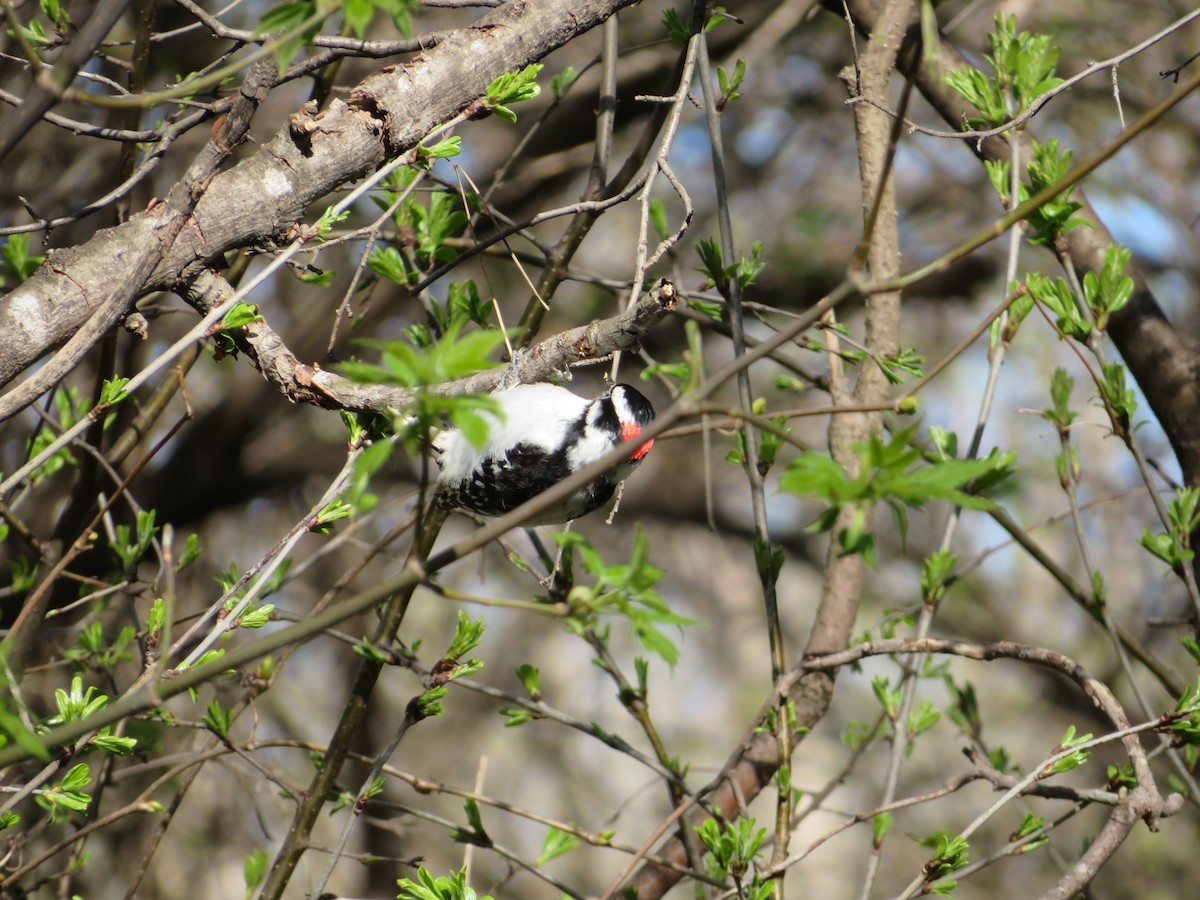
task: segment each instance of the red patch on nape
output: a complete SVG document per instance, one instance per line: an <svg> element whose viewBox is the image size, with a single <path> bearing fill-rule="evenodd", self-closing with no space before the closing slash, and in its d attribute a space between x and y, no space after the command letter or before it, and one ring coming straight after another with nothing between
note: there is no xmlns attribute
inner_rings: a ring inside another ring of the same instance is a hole
<svg viewBox="0 0 1200 900"><path fill-rule="evenodd" d="M640 433L641 429L636 423L622 423L621 428L621 436L622 440L628 440L634 438ZM632 460L641 460L649 451L653 445L654 441L650 440L636 449L629 457Z"/></svg>

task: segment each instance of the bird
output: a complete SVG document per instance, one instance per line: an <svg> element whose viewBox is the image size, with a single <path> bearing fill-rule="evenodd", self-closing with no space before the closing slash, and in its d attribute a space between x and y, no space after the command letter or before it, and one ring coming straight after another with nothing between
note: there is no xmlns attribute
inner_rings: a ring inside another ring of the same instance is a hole
<svg viewBox="0 0 1200 900"><path fill-rule="evenodd" d="M503 515L604 456L619 443L639 435L656 417L652 404L636 388L618 383L593 400L584 399L563 387L547 383L519 384L491 394L498 405L498 414L485 413L490 425L483 446L476 446L458 429L439 432L432 445L439 468L434 503L445 509L459 508L490 517ZM625 460L529 520L528 525L558 524L574 520L608 503L619 483L626 479L649 453L653 439L637 446Z"/></svg>

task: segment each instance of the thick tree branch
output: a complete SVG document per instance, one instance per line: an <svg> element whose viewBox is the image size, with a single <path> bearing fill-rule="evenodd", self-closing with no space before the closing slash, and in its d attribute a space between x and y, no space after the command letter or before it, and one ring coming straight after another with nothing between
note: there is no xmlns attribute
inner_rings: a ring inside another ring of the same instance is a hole
<svg viewBox="0 0 1200 900"><path fill-rule="evenodd" d="M492 391L507 377L522 383L551 381L579 363L606 357L617 351L635 351L646 333L677 307L674 283L662 278L635 306L614 317L564 331L519 354L511 368L500 367L430 388L436 393L448 395ZM413 391L390 385L360 383L300 361L265 320L245 326L235 339L257 370L289 400L330 408L378 412L407 407L413 400ZM235 291L221 276L207 270L191 281L184 297L203 314L207 314Z"/></svg>

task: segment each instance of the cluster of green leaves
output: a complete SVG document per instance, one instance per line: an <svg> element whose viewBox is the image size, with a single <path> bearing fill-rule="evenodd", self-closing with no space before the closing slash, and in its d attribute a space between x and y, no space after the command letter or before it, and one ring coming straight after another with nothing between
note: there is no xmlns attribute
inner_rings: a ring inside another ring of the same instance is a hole
<svg viewBox="0 0 1200 900"><path fill-rule="evenodd" d="M490 302L482 298L474 281L469 279L461 282L450 282L445 303L433 298L429 301L430 325L416 323L405 329L404 335L417 349L427 349L433 346L438 336L447 333L455 322L461 320L485 329L494 327L490 322L492 307Z"/></svg>
<svg viewBox="0 0 1200 900"><path fill-rule="evenodd" d="M484 662L474 657L463 660L464 656L478 646L485 629L482 617L473 621L459 610L455 634L444 654L432 670L429 687L409 702L406 714L414 723L444 713L441 702L448 693L445 685L451 681L468 676L482 669ZM382 663L389 662L389 655L364 638L355 645L355 653Z"/></svg>
<svg viewBox="0 0 1200 900"><path fill-rule="evenodd" d="M1019 852L1023 854L1031 852L1049 844L1049 837L1043 833L1037 834L1043 830L1045 822L1044 817L1026 813L1017 829L1009 837L1009 843L1015 843L1021 841L1025 841Z"/></svg>
<svg viewBox="0 0 1200 900"><path fill-rule="evenodd" d="M926 359L913 348L902 348L897 353L884 355L872 354L865 349L844 348L840 346L834 347L824 342L808 338L804 340L806 349L816 350L826 353L834 353L844 361L852 365L858 365L869 359L877 365L889 383L896 385L903 384L909 377L922 378L924 373L921 367ZM844 323L831 322L822 324L822 329L834 332L844 338L850 339L849 329Z"/></svg>
<svg viewBox="0 0 1200 900"><path fill-rule="evenodd" d="M46 428L38 428L27 440L27 454L29 458L35 458L53 443L59 433L68 429L80 421L87 413L89 408L88 404L74 387L64 387L56 390L53 395L53 404L57 414L58 433ZM76 461L67 448L63 447L47 460L31 477L31 484L35 486L67 467L75 465ZM110 418L105 420L105 426L109 425Z"/></svg>
<svg viewBox="0 0 1200 900"><path fill-rule="evenodd" d="M78 763L70 768L66 774L52 786L39 790L35 795L36 803L48 812L50 823L56 822L69 811L86 812L92 798L84 789L91 784L90 767L84 763Z"/></svg>
<svg viewBox="0 0 1200 900"><path fill-rule="evenodd" d="M1070 409L1070 396L1074 382L1067 374L1064 368L1057 368L1052 375L1050 389L1052 406L1041 411L1042 418L1054 425L1058 432L1063 450L1056 457L1056 466L1060 484L1065 490L1078 481L1081 473L1078 448L1070 442L1070 427L1079 414Z"/></svg>
<svg viewBox="0 0 1200 900"><path fill-rule="evenodd" d="M499 329L477 330L463 333L467 321L461 317L452 322L442 337L426 348L418 348L406 341L361 341L365 345L380 349L381 366L355 360L343 363L340 368L351 379L359 382L397 385L414 391L413 407L406 411L412 416L402 429L402 437L407 441L419 439L442 417L448 418L454 427L478 447L486 440L489 424L484 414L497 415L498 403L490 396L475 394L443 396L422 389L494 367L489 355L505 338Z"/></svg>
<svg viewBox="0 0 1200 900"><path fill-rule="evenodd" d="M784 434L789 434L791 429L787 427L787 417L783 415L775 415L770 420L776 431L761 429L758 462L758 469L761 475L765 476L774 463L785 442ZM739 428L735 436L735 445L727 454L724 460L739 465L746 465L745 428ZM766 413L766 398L756 398L752 403L751 411L753 415L760 417Z"/></svg>
<svg viewBox="0 0 1200 900"><path fill-rule="evenodd" d="M1083 205L1069 198L1074 188L1069 187L1052 196L1026 217L1029 228L1026 238L1033 245L1057 247L1060 239L1070 229L1091 224L1086 218L1074 215ZM1044 143L1033 141L1031 158L1026 170L1029 182L1023 180L1018 184L1017 205L1023 203L1042 191L1060 182L1069 173L1072 154L1070 150L1059 151L1059 142L1055 139ZM1011 201L1010 166L1008 161L986 161L985 166L994 189L1005 202Z"/></svg>
<svg viewBox="0 0 1200 900"><path fill-rule="evenodd" d="M48 726L85 719L106 706L108 701L108 696L97 692L95 686L89 686L84 690L81 676L75 675L72 680L69 691L59 687L55 692L56 714L45 721Z"/></svg>
<svg viewBox="0 0 1200 900"><path fill-rule="evenodd" d="M369 25L377 12L381 12L389 18L398 32L406 38L412 36L412 10L420 5L419 0L342 0L341 5L346 22L352 29L356 37L363 38Z"/></svg>
<svg viewBox="0 0 1200 900"><path fill-rule="evenodd" d="M255 29L257 34L265 36L283 36L284 40L274 53L281 72L301 47L309 45L317 33L324 18L337 9L341 8L345 23L357 38L363 38L369 25L378 13L383 13L403 36L411 37L413 31L412 11L420 5L418 0L342 0L333 4L327 0L286 0L267 9L261 16Z"/></svg>
<svg viewBox="0 0 1200 900"><path fill-rule="evenodd" d="M81 628L74 645L65 651L64 657L80 668L84 666L108 672L116 668L120 663L132 661L137 629L132 625L123 626L114 640L110 643L106 640L101 623L97 621L92 621Z"/></svg>
<svg viewBox="0 0 1200 900"><path fill-rule="evenodd" d="M6 34L35 47L49 47L56 46L62 42L62 37L71 29L73 22L67 10L60 4L59 0L39 0L39 7L55 33L55 37L49 37L45 28L37 18L31 19L28 24L18 23L16 30L10 28ZM9 21L16 21L15 16ZM0 287L4 283L0 281Z"/></svg>
<svg viewBox="0 0 1200 900"><path fill-rule="evenodd" d="M534 703L540 703L542 699L540 687L540 669L525 662L516 669L517 676ZM540 713L526 707L502 707L500 713L506 718L505 727L514 727L522 725L541 717Z"/></svg>
<svg viewBox="0 0 1200 900"><path fill-rule="evenodd" d="M727 73L723 67L718 67L717 72L719 95L716 105L718 111L723 111L727 104L741 97L737 89L745 78L746 66L744 60L737 59L732 73Z"/></svg>
<svg viewBox="0 0 1200 900"><path fill-rule="evenodd" d="M508 108L508 104L531 100L540 95L540 87L537 83L536 79L542 68L542 64L530 64L519 72L506 73L493 81L489 86L485 95L484 104L487 109L504 120L514 124L518 117Z"/></svg>
<svg viewBox="0 0 1200 900"><path fill-rule="evenodd" d="M563 572L572 572L574 554L578 555L585 569L595 580L591 586L575 585L568 594L569 615L563 621L576 635L594 631L603 638L606 633L598 630L600 616L617 616L627 621L635 637L644 648L673 666L678 661L678 649L659 626L683 627L696 624L693 620L674 613L655 589L664 572L649 563L648 539L638 526L629 563L607 564L584 536L575 532L557 533L550 535L563 549Z"/></svg>
<svg viewBox="0 0 1200 900"><path fill-rule="evenodd" d="M30 256L28 250L28 234L15 234L0 242L0 288L14 287L26 280L45 260L44 256Z"/></svg>
<svg viewBox="0 0 1200 900"><path fill-rule="evenodd" d="M1125 306L1131 298L1134 287L1133 279L1124 272L1130 258L1130 250L1111 244L1105 251L1105 261L1099 273L1087 272L1082 282L1083 296L1082 303L1068 282L1061 277L1053 279L1039 273L1030 273L1026 278L1026 286L1031 296L1054 313L1056 327L1066 337L1085 343L1090 342L1094 330L1098 332L1106 328L1111 316Z"/></svg>
<svg viewBox="0 0 1200 900"><path fill-rule="evenodd" d="M716 288L723 293L731 280L735 280L742 291L753 284L759 274L765 269L767 264L762 260L763 241L755 241L748 256L743 255L735 262L726 264L719 244L715 239L707 238L699 241L696 248L702 264L696 269L707 277L706 288Z"/></svg>
<svg viewBox="0 0 1200 900"><path fill-rule="evenodd" d="M839 739L849 750L857 750L865 744L881 738L885 733L881 722L878 727L858 720L849 723L839 735Z"/></svg>
<svg viewBox="0 0 1200 900"><path fill-rule="evenodd" d="M237 353L236 339L248 325L265 320L259 313L258 307L238 300L230 308L223 317L219 327L213 334L213 355L218 361L227 356L236 357Z"/></svg>
<svg viewBox="0 0 1200 900"><path fill-rule="evenodd" d="M966 839L959 836L952 836L945 832L938 832L921 840L921 844L934 850L934 856L924 866L925 893L941 896L948 896L955 890L957 883L953 880L948 880L947 876L966 866L969 860L969 845Z"/></svg>
<svg viewBox="0 0 1200 900"><path fill-rule="evenodd" d="M1104 263L1099 273L1085 272L1082 283L1085 302L1095 318L1095 328L1102 333L1106 330L1109 318L1115 313L1127 305L1132 296L1135 285L1132 277L1125 273L1131 257L1131 251L1119 245L1109 245L1105 251Z"/></svg>
<svg viewBox="0 0 1200 900"><path fill-rule="evenodd" d="M83 687L82 677L75 674L68 689L57 688L54 695L56 710L55 714L34 725L33 730L27 729L20 719L5 710L0 712L0 746L6 745L10 737L38 758L47 761L51 755L37 735L47 733L52 726L86 719L104 708L109 702L108 695L98 692L94 686ZM72 766L60 780L34 794L37 803L48 812L50 821L55 822L71 811L86 812L92 798L84 789L92 782L88 764L81 762ZM90 737L83 749L84 754L99 751L119 755L131 755L137 744L136 738L114 735L111 726L102 726ZM10 827L20 821L19 815L10 811L0 817L0 830Z"/></svg>
<svg viewBox="0 0 1200 900"><path fill-rule="evenodd" d="M1196 686L1188 685L1176 704L1168 726L1178 743L1194 751L1200 747L1200 679ZM1190 646L1185 642L1186 646L1196 660L1200 662L1200 648L1193 637Z"/></svg>
<svg viewBox="0 0 1200 900"><path fill-rule="evenodd" d="M1086 763L1090 756L1090 750L1077 748L1093 739L1093 735L1089 733L1076 737L1076 731L1075 726L1071 725L1067 729L1058 746L1052 752L1052 756L1069 750L1066 756L1044 767L1038 774L1039 779L1043 779L1078 768Z"/></svg>
<svg viewBox="0 0 1200 900"><path fill-rule="evenodd" d="M818 498L828 504L828 508L809 528L810 532L831 530L843 508L852 508L855 514L850 526L839 531L836 537L844 554L861 554L874 566L874 536L865 530L866 512L873 504L884 503L893 511L903 539L907 530L907 508L919 509L932 500L944 500L970 509L992 509L996 504L980 495L1012 474L1016 454L994 450L986 458L967 460L945 458L935 463L923 465L924 453L913 444L918 426L914 424L895 431L887 442L877 436L852 446L859 458L859 474L853 478L827 453L808 451L793 459L779 481L785 492Z"/></svg>
<svg viewBox="0 0 1200 900"><path fill-rule="evenodd" d="M1052 406L1041 412L1042 417L1061 431L1067 431L1078 414L1070 409L1070 396L1074 382L1062 367L1058 367L1052 375L1050 389Z"/></svg>
<svg viewBox="0 0 1200 900"><path fill-rule="evenodd" d="M272 38L280 41L274 53L278 68L281 73L301 47L309 46L319 30L324 17L332 11L333 7L321 4L318 0L286 0L264 11L254 30L259 35Z"/></svg>
<svg viewBox="0 0 1200 900"><path fill-rule="evenodd" d="M773 895L773 882L763 882L756 872L748 884L742 882L754 864L767 835L766 828L756 828L756 819L739 817L735 821L722 824L711 818L706 820L695 829L706 850L704 859L708 875L716 879L732 878L736 886L738 900L766 900Z"/></svg>
<svg viewBox="0 0 1200 900"><path fill-rule="evenodd" d="M423 867L419 867L417 882L407 878L398 880L399 889L398 900L492 900L491 896L478 897L475 891L466 884L466 867L448 876L434 876Z"/></svg>
<svg viewBox="0 0 1200 900"><path fill-rule="evenodd" d="M1054 75L1061 48L1051 44L1049 36L1017 31L1015 15L996 14L994 30L988 36L991 52L984 57L992 71L991 76L971 66L952 71L946 78L946 83L977 109L983 117L968 117L966 125L975 130L1001 126L1015 115L1027 109L1033 100L1063 82Z"/></svg>
<svg viewBox="0 0 1200 900"><path fill-rule="evenodd" d="M937 550L923 561L920 583L921 597L926 606L935 607L940 603L944 596L946 588L952 577L957 558L954 554L947 550Z"/></svg>
<svg viewBox="0 0 1200 900"><path fill-rule="evenodd" d="M122 571L131 571L146 553L159 530L155 525L156 510L138 510L135 529L133 535L128 525L117 525L114 530L114 539L110 545L111 550L121 563Z"/></svg>
<svg viewBox="0 0 1200 900"><path fill-rule="evenodd" d="M457 843L468 844L485 848L493 847L493 842L483 825L478 802L472 798L467 798L464 802L464 810L469 828L453 827L450 830L451 839Z"/></svg>
<svg viewBox="0 0 1200 900"><path fill-rule="evenodd" d="M1200 487L1178 488L1168 505L1168 529L1166 533L1152 534L1149 529L1144 529L1139 544L1163 562L1181 578L1184 574L1183 567L1191 562L1195 555L1191 542L1191 536L1200 526Z"/></svg>
<svg viewBox="0 0 1200 900"><path fill-rule="evenodd" d="M911 755L915 738L920 734L933 728L940 719L942 714L930 700L924 700L917 709L909 711L904 731L906 739L906 753ZM872 689L883 710L885 716L895 727L898 723L903 699L903 692L901 688L891 686L889 679L883 676L877 676L872 679ZM934 677L933 673L926 672L920 677ZM942 670L938 669L937 674Z"/></svg>
<svg viewBox="0 0 1200 900"><path fill-rule="evenodd" d="M376 245L368 258L368 265L375 274L403 286L415 283L438 263L453 259L458 251L447 245L447 241L459 235L470 220L468 214L458 207L458 196L445 190L430 191L427 204L419 203L411 187L419 174L417 166L397 170L382 182L380 193L372 194L372 199L380 208L387 209L400 201L392 217L397 232L405 238L399 245ZM457 154L459 146L456 140L443 142L428 151L426 162L436 154L443 157Z"/></svg>
<svg viewBox="0 0 1200 900"><path fill-rule="evenodd" d="M1126 441L1131 437L1131 427L1138 404L1134 389L1128 386L1125 367L1118 363L1102 363L1102 377L1098 385L1101 396L1097 403L1110 412L1110 421L1115 435Z"/></svg>
<svg viewBox="0 0 1200 900"><path fill-rule="evenodd" d="M669 7L663 11L662 22L670 40L681 45L686 44L695 30L691 16L685 20L674 8ZM709 31L724 23L729 17L726 8L721 5L713 8L711 13L704 23L704 32Z"/></svg>

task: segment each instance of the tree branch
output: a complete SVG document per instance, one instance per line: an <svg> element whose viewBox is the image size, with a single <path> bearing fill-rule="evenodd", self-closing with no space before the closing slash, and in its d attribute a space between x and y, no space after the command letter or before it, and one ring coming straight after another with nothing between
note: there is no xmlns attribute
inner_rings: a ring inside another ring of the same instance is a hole
<svg viewBox="0 0 1200 900"><path fill-rule="evenodd" d="M573 366L586 361L605 358L615 352L636 350L645 334L677 307L674 284L664 278L633 307L613 317L564 331L519 354L511 367L499 367L429 388L442 396L493 391L507 377L522 383L535 383L558 379ZM290 401L308 403L327 408L377 412L406 408L413 401L414 391L392 385L360 383L300 361L265 320L246 325L235 339L256 369ZM184 298L205 315L235 292L231 285L215 273L207 269L189 283Z"/></svg>

